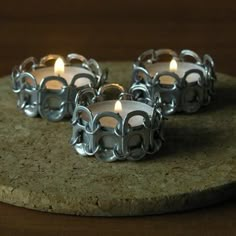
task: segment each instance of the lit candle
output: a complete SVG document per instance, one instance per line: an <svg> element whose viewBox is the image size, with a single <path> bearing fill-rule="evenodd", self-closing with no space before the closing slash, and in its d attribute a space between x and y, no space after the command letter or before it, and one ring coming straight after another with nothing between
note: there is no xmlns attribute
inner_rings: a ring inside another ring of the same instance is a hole
<svg viewBox="0 0 236 236"><path fill-rule="evenodd" d="M83 156L90 156L94 155L101 160L108 162L127 159L134 160L141 160L150 150L152 154L160 149L162 142L162 116L160 110L143 103L131 100L124 100L120 101L114 100L101 101L88 106L79 105L75 108L72 120L73 128L73 132L71 142L77 152ZM78 133L78 127L82 128Z"/></svg>
<svg viewBox="0 0 236 236"><path fill-rule="evenodd" d="M55 63L54 66L47 67L37 68L30 72L35 78L38 84L40 84L42 80L46 77L51 76L59 76L65 79L69 85L76 74L88 74L93 76L93 73L83 68L75 66L65 66L64 62L62 58L58 58ZM49 81L47 84L47 88L52 89L61 89L62 84L55 80L56 81ZM78 87L81 87L86 85L90 85L90 80L87 78L80 78L80 79L76 81L75 85Z"/></svg>
<svg viewBox="0 0 236 236"><path fill-rule="evenodd" d="M58 58L55 63L54 67L54 71L55 75L62 76L62 78L65 71L64 60L63 62L62 58Z"/></svg>
<svg viewBox="0 0 236 236"><path fill-rule="evenodd" d="M120 100L117 100L114 107L114 112L117 113L121 113L122 111L122 104Z"/></svg>
<svg viewBox="0 0 236 236"><path fill-rule="evenodd" d="M204 68L199 65L193 63L187 62L178 62L173 58L170 63L164 62L157 62L152 64L148 63L145 64L145 66L152 77L157 73L166 72L172 72L176 74L181 78L183 78L186 72L192 69L196 69L202 71L205 75L205 71ZM174 79L170 76L162 76L160 79L161 84L172 84L174 83ZM191 83L193 82L197 82L199 79L199 74L195 73L191 73L187 78L187 82Z"/></svg>
<svg viewBox="0 0 236 236"><path fill-rule="evenodd" d="M108 100L110 101L99 102L88 106L88 109L92 112L93 116L100 113L106 112L110 112L119 113L119 114L123 120L129 112L140 110L145 112L150 116L152 116L153 112L153 108L150 106L144 103L142 103L135 101L126 100L122 100L122 104L120 100ZM117 120L111 117L102 117L100 121L102 126L114 128L117 124ZM143 124L143 117L141 116L134 116L129 120L129 124L132 126L138 126ZM85 116L87 115L82 114L82 118L87 121L88 121L88 117Z"/></svg>
<svg viewBox="0 0 236 236"><path fill-rule="evenodd" d="M177 61L173 58L170 63L169 68L170 71L173 72L177 72L178 68L178 66Z"/></svg>

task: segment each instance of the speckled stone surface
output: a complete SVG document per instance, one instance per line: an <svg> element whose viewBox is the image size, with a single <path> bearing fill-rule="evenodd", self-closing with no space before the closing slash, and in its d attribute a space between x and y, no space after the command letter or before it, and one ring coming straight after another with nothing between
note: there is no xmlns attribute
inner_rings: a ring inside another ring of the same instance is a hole
<svg viewBox="0 0 236 236"><path fill-rule="evenodd" d="M220 74L218 74L217 95L209 107L204 108L198 113L194 115L186 115L182 114L171 116L166 123L166 141L160 152L144 161L138 162L126 162L104 163L93 158L82 158L77 155L69 143L72 128L68 120L57 123L52 123L40 118L28 118L16 109L16 96L11 92L9 77L0 78L0 201L23 207L49 212L81 215L98 216L147 215L178 211L210 205L236 196L236 78ZM110 68L110 81L121 82L126 86L130 83L131 63L103 63Z"/></svg>

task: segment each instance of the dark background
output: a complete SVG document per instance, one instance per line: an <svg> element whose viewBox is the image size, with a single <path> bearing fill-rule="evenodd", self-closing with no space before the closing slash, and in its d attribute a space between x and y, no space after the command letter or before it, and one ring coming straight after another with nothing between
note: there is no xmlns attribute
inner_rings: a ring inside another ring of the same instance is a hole
<svg viewBox="0 0 236 236"><path fill-rule="evenodd" d="M50 53L55 53L65 55L70 52L80 53L88 58L92 57L99 61L133 60L143 51L150 48L171 48L178 51L184 48L195 50L199 54L209 53L215 59L217 71L236 75L235 55L236 51L236 0L220 1L205 0L193 1L189 0L175 1L167 0L161 1L147 0L143 1L133 0L120 1L70 0L65 1L55 0L48 1L22 0L18 1L2 0L0 6L0 75L10 74L12 67L30 56L41 57ZM213 207L179 214L172 214L161 216L107 219L103 218L77 217L54 215L27 210L0 203L0 235L86 235L181 235L235 235L236 203L233 201Z"/></svg>
<svg viewBox="0 0 236 236"><path fill-rule="evenodd" d="M64 55L70 52L76 52L88 57L92 57L98 60L133 60L143 51L150 48L171 48L177 50L186 48L194 50L201 55L208 52L215 60L218 71L236 75L235 64L236 42L236 5L235 0L218 1L206 0L192 1L188 0L176 1L167 0L161 1L148 0L142 1L134 0L118 1L72 0L62 1L58 0L44 1L27 0L15 1L9 1L3 0L0 7L0 27L1 31L0 48L1 52L0 61L0 75L9 74L13 65L18 64L27 57L32 56L40 57L50 53L56 53Z"/></svg>

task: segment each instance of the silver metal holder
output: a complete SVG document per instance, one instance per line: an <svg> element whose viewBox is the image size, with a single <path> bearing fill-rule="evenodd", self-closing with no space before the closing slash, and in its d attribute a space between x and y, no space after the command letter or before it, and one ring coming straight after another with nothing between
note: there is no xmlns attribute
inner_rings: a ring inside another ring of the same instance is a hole
<svg viewBox="0 0 236 236"><path fill-rule="evenodd" d="M74 74L69 82L61 76L57 76L52 73L47 75L39 82L38 82L34 73L43 68L49 68L53 62L60 57L63 58L59 55L48 55L42 58L38 62L36 58L32 57L28 58L19 66L14 67L11 75L13 92L18 94L17 105L27 116L32 117L40 116L51 121L59 121L65 117L72 116L75 106L74 102L77 93L87 87L91 87L97 89L104 84L107 78L107 70L102 71L97 62L93 59L88 60L83 56L74 53L66 56L65 63L65 68L74 67L81 68L81 73ZM52 89L47 87L48 83L58 83L62 86L58 89ZM78 86L78 84L82 78L89 80L89 85Z"/></svg>
<svg viewBox="0 0 236 236"><path fill-rule="evenodd" d="M202 60L195 52L188 50L182 50L179 55L174 51L170 49L165 49L155 50L151 49L141 54L133 65L133 75L132 84L129 91L134 96L135 100L143 102L152 105L157 96L161 96L163 112L166 115L182 111L188 113L193 113L198 111L201 107L209 104L214 93L214 85L216 78L213 59L208 54L204 55ZM164 57L169 57L169 62L173 57L181 66L181 63L186 63L187 68L181 76L176 72L165 70L158 70L158 66L164 61L160 61ZM161 79L165 77L170 78L173 82L170 84L164 84ZM187 79L194 75L199 78L195 81L191 81ZM152 68L156 69L155 73L151 74L148 68Z"/></svg>
<svg viewBox="0 0 236 236"><path fill-rule="evenodd" d="M163 118L160 106L159 100L155 102L153 107L143 103L127 99L130 95L123 92L120 86L118 89L122 93L120 97L122 104L126 103L127 107L131 108L135 106L133 110L127 113L123 116L113 110L106 110L104 105L109 106L114 105L115 100L103 101L103 92L117 85L112 84L112 85L105 86L96 93L92 88L88 88L86 92L77 96L76 107L74 111L72 120L73 132L71 142L77 152L82 156L94 156L98 159L107 162L111 162L119 160L128 160L135 161L143 159L148 154L152 154L158 151L162 144L163 138L162 134L163 124ZM106 118L115 121L115 125L112 126L103 124L102 119ZM141 119L141 123L137 125L130 124L131 119L136 119L138 115ZM102 107L102 111L94 114L92 109L98 106ZM80 99L81 100L91 101L91 104L87 106L81 105ZM91 93L94 96L91 100ZM89 99L85 99L85 97L89 97ZM151 114L147 111L151 110ZM124 97L127 100L122 100ZM140 109L136 109L137 106Z"/></svg>

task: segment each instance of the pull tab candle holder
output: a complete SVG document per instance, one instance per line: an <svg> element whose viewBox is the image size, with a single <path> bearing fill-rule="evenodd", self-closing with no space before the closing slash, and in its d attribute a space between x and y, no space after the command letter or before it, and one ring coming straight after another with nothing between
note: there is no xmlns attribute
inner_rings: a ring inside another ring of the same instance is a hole
<svg viewBox="0 0 236 236"><path fill-rule="evenodd" d="M170 49L165 49L155 50L151 49L141 54L133 65L133 73L132 84L129 91L134 96L135 100L143 102L152 105L156 97L161 96L163 110L163 114L167 115L182 111L188 113L193 113L198 111L201 107L209 104L214 93L214 84L216 80L216 76L214 67L214 63L212 59L208 54L204 55L202 60L195 52L188 50L182 50L179 55L174 51Z"/></svg>
<svg viewBox="0 0 236 236"><path fill-rule="evenodd" d="M27 58L21 65L14 68L12 72L12 91L18 95L17 105L27 116L32 117L40 116L51 121L59 121L65 117L72 116L75 106L74 102L77 92L87 87L91 87L97 89L104 84L107 78L107 70L102 71L97 62L93 59L88 60L81 55L75 54L69 54L65 59L59 55L48 55L42 58L38 61L33 57Z"/></svg>
<svg viewBox="0 0 236 236"><path fill-rule="evenodd" d="M161 147L163 139L162 133L163 125L163 118L160 106L159 100L152 106L137 101L129 100L106 100L101 101L101 96L102 98L101 89L99 94L95 94L93 89L88 89L87 93L83 93L88 95L93 93L96 96L91 100L96 101L100 100L100 102L94 102L87 106L82 105L78 94L76 105L72 119L73 131L71 142L77 152L82 156L95 156L96 158L105 162L111 162L119 160L126 160L137 161L143 159L148 154L156 153ZM121 98L128 98L127 94L122 93Z"/></svg>

